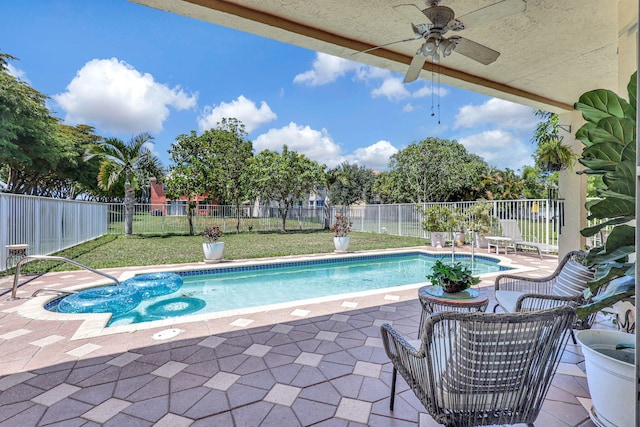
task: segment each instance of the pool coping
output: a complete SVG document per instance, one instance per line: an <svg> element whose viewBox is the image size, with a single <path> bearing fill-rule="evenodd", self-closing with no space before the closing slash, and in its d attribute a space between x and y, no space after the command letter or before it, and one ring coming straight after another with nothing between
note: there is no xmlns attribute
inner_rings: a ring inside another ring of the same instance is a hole
<svg viewBox="0 0 640 427"><path fill-rule="evenodd" d="M182 324L237 316L314 304L319 304L344 299L363 297L407 290L416 289L429 283L425 281L413 284L307 299L203 314L196 314L153 321L126 325L107 327L111 314L103 313L70 314L53 312L45 309L46 305L61 296L43 294L29 299L16 309L20 315L37 320L73 321L82 321L70 339L73 340L132 332L162 327L169 327ZM164 266L143 266L121 273L117 279L122 281L135 275L147 273L197 271L222 269L237 267L295 263L314 260L356 258L364 256L418 253L429 255L449 256L451 252L433 251L415 247L409 248L306 255L223 261L217 264L204 263L194 264L175 264ZM473 256L497 260L499 266L510 268L508 274L516 274L534 270L534 268L516 264L509 258L491 254L475 254ZM102 286L111 282L102 278L97 280L76 285L63 287L59 290L76 290ZM483 280L506 273L506 270L479 275ZM472 256L471 252L456 251L456 255Z"/></svg>

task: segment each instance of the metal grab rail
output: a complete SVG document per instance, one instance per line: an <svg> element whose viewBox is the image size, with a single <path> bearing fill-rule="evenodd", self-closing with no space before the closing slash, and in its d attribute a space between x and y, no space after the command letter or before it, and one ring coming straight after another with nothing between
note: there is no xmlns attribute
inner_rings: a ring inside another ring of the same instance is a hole
<svg viewBox="0 0 640 427"><path fill-rule="evenodd" d="M8 300L14 300L18 299L16 296L21 265L30 260L53 260L62 261L76 266L92 272L107 278L113 281L118 285L121 283L114 277L110 275L77 262L66 258L57 256L37 255L27 255L19 261L16 265L16 270L14 278L11 296Z"/></svg>
<svg viewBox="0 0 640 427"><path fill-rule="evenodd" d="M44 292L54 292L63 295L70 295L78 293L77 291L67 290L61 290L53 288L46 287L36 290L31 296L32 298L38 295L39 293Z"/></svg>

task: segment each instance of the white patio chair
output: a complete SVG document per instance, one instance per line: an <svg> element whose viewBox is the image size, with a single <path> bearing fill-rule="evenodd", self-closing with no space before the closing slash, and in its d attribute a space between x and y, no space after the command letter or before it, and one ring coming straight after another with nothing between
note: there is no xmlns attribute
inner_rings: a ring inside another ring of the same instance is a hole
<svg viewBox="0 0 640 427"><path fill-rule="evenodd" d="M435 421L446 426L455 427L525 423L531 427L539 413L566 344L569 330L575 319L575 311L570 307L564 306L548 310L505 314L442 312L434 315L427 320L421 341L414 347L387 323L382 326L382 336L385 350L393 365L390 406L393 411L397 371L401 375Z"/></svg>
<svg viewBox="0 0 640 427"><path fill-rule="evenodd" d="M517 220L509 219L499 219L502 231L502 236L486 236L486 239L490 242L488 248L490 252L492 245L498 250L500 244L503 244L507 251L511 247L516 254L518 249L526 248L535 249L542 260L542 252L554 252L558 250L556 245L545 244L537 242L537 237L531 236L523 237Z"/></svg>

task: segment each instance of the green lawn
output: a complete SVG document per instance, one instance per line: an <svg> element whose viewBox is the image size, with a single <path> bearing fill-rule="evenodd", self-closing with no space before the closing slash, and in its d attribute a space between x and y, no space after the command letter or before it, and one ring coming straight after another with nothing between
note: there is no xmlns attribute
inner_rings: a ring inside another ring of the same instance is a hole
<svg viewBox="0 0 640 427"><path fill-rule="evenodd" d="M108 235L60 252L54 255L65 257L96 269L115 267L196 262L203 261L202 236L165 235L161 236L133 236L129 237ZM226 233L220 241L225 242L223 259L228 260L304 254L327 253L333 252L333 234L323 230L307 230L282 233ZM426 240L421 238L392 236L387 234L351 232L350 247L352 251L419 246L426 245ZM61 271L75 269L71 264L43 261L33 261L23 266L20 272L31 273L40 273L48 271ZM13 268L3 274L14 274Z"/></svg>

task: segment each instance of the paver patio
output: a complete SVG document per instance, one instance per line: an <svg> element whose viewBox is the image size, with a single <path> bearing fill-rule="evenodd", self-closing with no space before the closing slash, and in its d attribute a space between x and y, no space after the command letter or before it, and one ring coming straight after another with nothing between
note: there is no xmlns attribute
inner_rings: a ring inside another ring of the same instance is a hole
<svg viewBox="0 0 640 427"><path fill-rule="evenodd" d="M0 300L0 426L94 426L298 426L437 426L399 376L395 411L389 411L391 368L380 339L380 324L389 323L406 335L415 338L420 314L416 288L399 291L388 291L366 296L219 318L203 318L189 323L167 322L158 327L128 332L74 339L82 320L41 320L19 314L26 300L8 301L5 294ZM586 407L590 404L581 350L570 342L536 425L549 427L592 426ZM25 297L43 286L66 287L73 283L87 283L96 278L85 271L45 274L22 287L18 296ZM529 276L548 275L557 266L557 257L520 254L508 256L514 263L533 268ZM480 291L492 298L492 281L491 277L481 283ZM0 287L7 289L12 277L0 279ZM104 270L117 277L127 269ZM595 327L610 327L604 318Z"/></svg>

